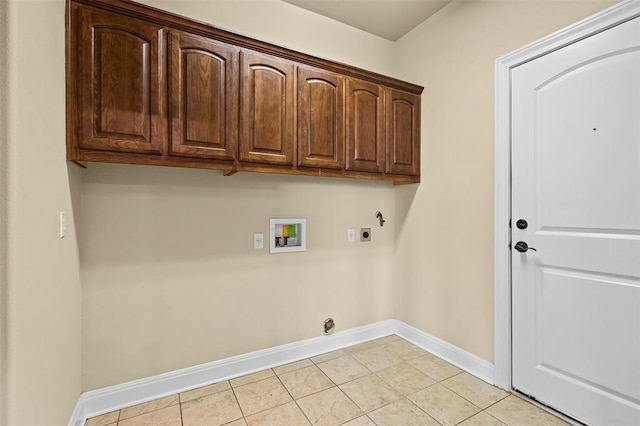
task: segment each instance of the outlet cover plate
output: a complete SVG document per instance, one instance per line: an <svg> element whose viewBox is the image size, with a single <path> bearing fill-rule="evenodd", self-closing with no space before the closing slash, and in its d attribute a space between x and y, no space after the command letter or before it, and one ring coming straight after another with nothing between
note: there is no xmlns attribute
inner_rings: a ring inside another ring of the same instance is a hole
<svg viewBox="0 0 640 426"><path fill-rule="evenodd" d="M264 234L262 233L254 233L254 249L263 249L264 245Z"/></svg>
<svg viewBox="0 0 640 426"><path fill-rule="evenodd" d="M361 228L360 231L360 241L363 242L370 242L371 240L371 228Z"/></svg>
<svg viewBox="0 0 640 426"><path fill-rule="evenodd" d="M355 230L354 228L351 228L347 229L347 242L351 242L350 243L355 241Z"/></svg>

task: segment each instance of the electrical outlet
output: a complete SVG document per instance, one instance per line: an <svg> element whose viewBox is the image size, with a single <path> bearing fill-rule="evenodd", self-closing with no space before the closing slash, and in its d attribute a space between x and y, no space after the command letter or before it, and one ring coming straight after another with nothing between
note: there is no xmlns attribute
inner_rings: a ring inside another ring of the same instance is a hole
<svg viewBox="0 0 640 426"><path fill-rule="evenodd" d="M371 228L361 228L360 231L360 241L363 242L370 242L371 240Z"/></svg>
<svg viewBox="0 0 640 426"><path fill-rule="evenodd" d="M264 245L264 234L262 233L254 233L254 249L263 249Z"/></svg>
<svg viewBox="0 0 640 426"><path fill-rule="evenodd" d="M350 228L348 229L347 230L347 241L351 243L355 241L355 229L351 228Z"/></svg>
<svg viewBox="0 0 640 426"><path fill-rule="evenodd" d="M67 216L66 212L62 211L60 212L59 213L59 237L60 239L65 238L67 230Z"/></svg>

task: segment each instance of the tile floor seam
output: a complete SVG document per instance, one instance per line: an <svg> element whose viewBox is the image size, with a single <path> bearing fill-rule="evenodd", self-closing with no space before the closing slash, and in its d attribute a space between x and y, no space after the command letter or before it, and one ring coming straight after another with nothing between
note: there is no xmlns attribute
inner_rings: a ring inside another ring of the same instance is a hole
<svg viewBox="0 0 640 426"><path fill-rule="evenodd" d="M232 388L238 388L255 383L266 380L278 375L273 370L273 368L267 368L267 369L256 371L256 372L241 376L239 376L229 380L229 383ZM256 374L267 372L267 371L271 371L273 375L249 382L234 386L232 382L235 380L239 379Z"/></svg>
<svg viewBox="0 0 640 426"><path fill-rule="evenodd" d="M368 414L367 413L364 409L351 398L345 391L340 388L340 386L336 385L336 386L348 400L352 402L357 408L361 410L364 415ZM348 421L354 420L356 418L361 417L359 416L349 420Z"/></svg>
<svg viewBox="0 0 640 426"><path fill-rule="evenodd" d="M459 425L469 419L483 412L485 410L479 409L481 410L477 412L472 414L458 422L455 423L455 425Z"/></svg>
<svg viewBox="0 0 640 426"><path fill-rule="evenodd" d="M507 393L506 396L505 396L499 400L484 408L483 411L485 411L489 409L491 407L497 404L505 399L514 393L505 391ZM487 414L489 414L488 412ZM492 417L494 417L493 415Z"/></svg>
<svg viewBox="0 0 640 426"><path fill-rule="evenodd" d="M230 383L231 389L231 391L234 397L236 404L237 404L243 419L246 419L246 417L243 409L239 402L239 401L236 394L235 389ZM245 421L246 423L246 420Z"/></svg>
<svg viewBox="0 0 640 426"><path fill-rule="evenodd" d="M502 423L506 425L506 426L510 426L508 425L486 411L486 409L481 411L483 412L481 413L484 413L497 421Z"/></svg>
<svg viewBox="0 0 640 426"><path fill-rule="evenodd" d="M294 402L298 408L302 413L309 423L311 425L313 425L313 423L309 417L305 412L300 405L299 406L298 400L294 400Z"/></svg>
<svg viewBox="0 0 640 426"><path fill-rule="evenodd" d="M338 387L338 386L334 384L335 385L328 388L320 390L317 391L304 396L297 399L294 399L294 401L298 401L302 399L306 398L310 396L317 395L317 394L332 388L334 387Z"/></svg>
<svg viewBox="0 0 640 426"><path fill-rule="evenodd" d="M321 370L318 367L319 371L334 385L328 388L324 389L321 389L306 395L302 396L301 397L296 399L289 391L285 384L281 382L294 401L296 402L304 398L314 395L332 388L333 387L338 387L338 385Z"/></svg>
<svg viewBox="0 0 640 426"><path fill-rule="evenodd" d="M423 408L416 404L412 401L407 398L409 397L405 398L420 410L426 415L436 422L438 424L442 426L444 426L443 424L434 417L427 412Z"/></svg>
<svg viewBox="0 0 640 426"><path fill-rule="evenodd" d="M481 407L477 405L472 401L462 395L454 390L445 385L443 382L449 379L446 379L439 383L440 384L448 390L468 402L482 411L484 411L485 408Z"/></svg>
<svg viewBox="0 0 640 426"><path fill-rule="evenodd" d="M366 415L367 413L364 409L351 398L344 390L339 387L341 386L337 386L337 387L352 403L357 407ZM349 421L353 420L354 419L350 419Z"/></svg>
<svg viewBox="0 0 640 426"><path fill-rule="evenodd" d="M291 403L297 401L292 399L292 401L288 401L283 403L281 403L269 408L253 413L247 416L243 416L244 419L246 420L247 417L251 417L261 413L263 413L267 411L272 410L278 407L282 407L283 406Z"/></svg>
<svg viewBox="0 0 640 426"><path fill-rule="evenodd" d="M297 401L293 396L289 390L282 381L280 377L279 377L276 372L276 376L285 390L289 395L300 411L305 417L311 426L313 424L304 411L299 405ZM292 401L290 401L284 404L280 404L283 405L287 404Z"/></svg>

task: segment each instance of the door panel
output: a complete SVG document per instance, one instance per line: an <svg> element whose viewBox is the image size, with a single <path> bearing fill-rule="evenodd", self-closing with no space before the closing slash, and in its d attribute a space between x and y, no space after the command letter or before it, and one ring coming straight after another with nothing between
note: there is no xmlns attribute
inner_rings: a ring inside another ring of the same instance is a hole
<svg viewBox="0 0 640 426"><path fill-rule="evenodd" d="M241 105L240 160L243 161L282 165L292 165L294 156L294 63L268 55L241 51Z"/></svg>
<svg viewBox="0 0 640 426"><path fill-rule="evenodd" d="M512 192L512 218L528 220L527 229L512 228L512 242L525 241L538 251L512 252L512 301L513 387L587 424L600 425L640 425L640 119L640 20L634 19L513 69Z"/></svg>
<svg viewBox="0 0 640 426"><path fill-rule="evenodd" d="M582 64L550 80L535 90L537 146L537 180L540 184L539 209L542 228L581 228L604 231L617 229L623 232L640 233L640 216L634 213L640 211L640 202L635 185L628 185L629 180L640 183L640 169L637 162L640 157L640 121L637 115L637 101L633 97L640 89L636 76L640 74L640 51L632 50L613 53ZM578 107L580 114L568 114L566 109ZM608 167L615 163L615 171ZM581 209L588 204L589 210ZM606 114L602 111L616 112ZM626 100L625 106L620 103Z"/></svg>
<svg viewBox="0 0 640 426"><path fill-rule="evenodd" d="M99 150L154 154L161 154L165 120L163 56L162 51L162 30L155 26L135 19L100 11L81 10L82 17L79 32L80 57L78 63L81 71L79 80L82 110L80 148Z"/></svg>
<svg viewBox="0 0 640 426"><path fill-rule="evenodd" d="M383 166L384 127L385 123L384 119L383 88L375 84L353 79L349 79L347 83L347 155L346 170L369 172L382 172Z"/></svg>
<svg viewBox="0 0 640 426"><path fill-rule="evenodd" d="M344 152L344 81L340 75L326 71L313 68L298 67L298 165L302 166L341 169L343 164Z"/></svg>
<svg viewBox="0 0 640 426"><path fill-rule="evenodd" d="M173 30L170 35L170 91L171 153L177 155L211 158L225 160L235 160L237 150L238 120L238 49L217 43L205 38Z"/></svg>
<svg viewBox="0 0 640 426"><path fill-rule="evenodd" d="M420 115L420 96L391 89L387 89L387 128L385 172L389 173L409 175L418 175L420 156L420 135L419 131Z"/></svg>
<svg viewBox="0 0 640 426"><path fill-rule="evenodd" d="M632 400L640 400L640 388L637 376L631 375L628 367L638 363L640 359L640 347L610 331L626 321L625 313L640 311L640 300L638 296L638 283L626 278L592 272L551 267L542 267L539 272L543 275L535 281L538 305L534 316L541 321L537 324L538 350L536 361L541 369L562 377L566 380L576 380L584 386L589 386L611 394L625 395ZM567 304L576 294L580 294L580 303ZM595 356L583 356L592 352ZM590 333L583 333L584 328ZM600 343L594 347L594 342Z"/></svg>

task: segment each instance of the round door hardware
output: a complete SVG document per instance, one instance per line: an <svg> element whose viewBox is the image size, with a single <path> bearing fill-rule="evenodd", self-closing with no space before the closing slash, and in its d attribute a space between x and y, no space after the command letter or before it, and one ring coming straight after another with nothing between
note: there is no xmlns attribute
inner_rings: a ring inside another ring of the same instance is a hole
<svg viewBox="0 0 640 426"><path fill-rule="evenodd" d="M528 222L524 219L519 219L516 223L517 228L520 229L526 229L528 226Z"/></svg>
<svg viewBox="0 0 640 426"><path fill-rule="evenodd" d="M537 251L538 250L532 247L529 247L527 243L523 241L520 241L515 244L514 248L518 251L522 253L526 252L529 250Z"/></svg>

